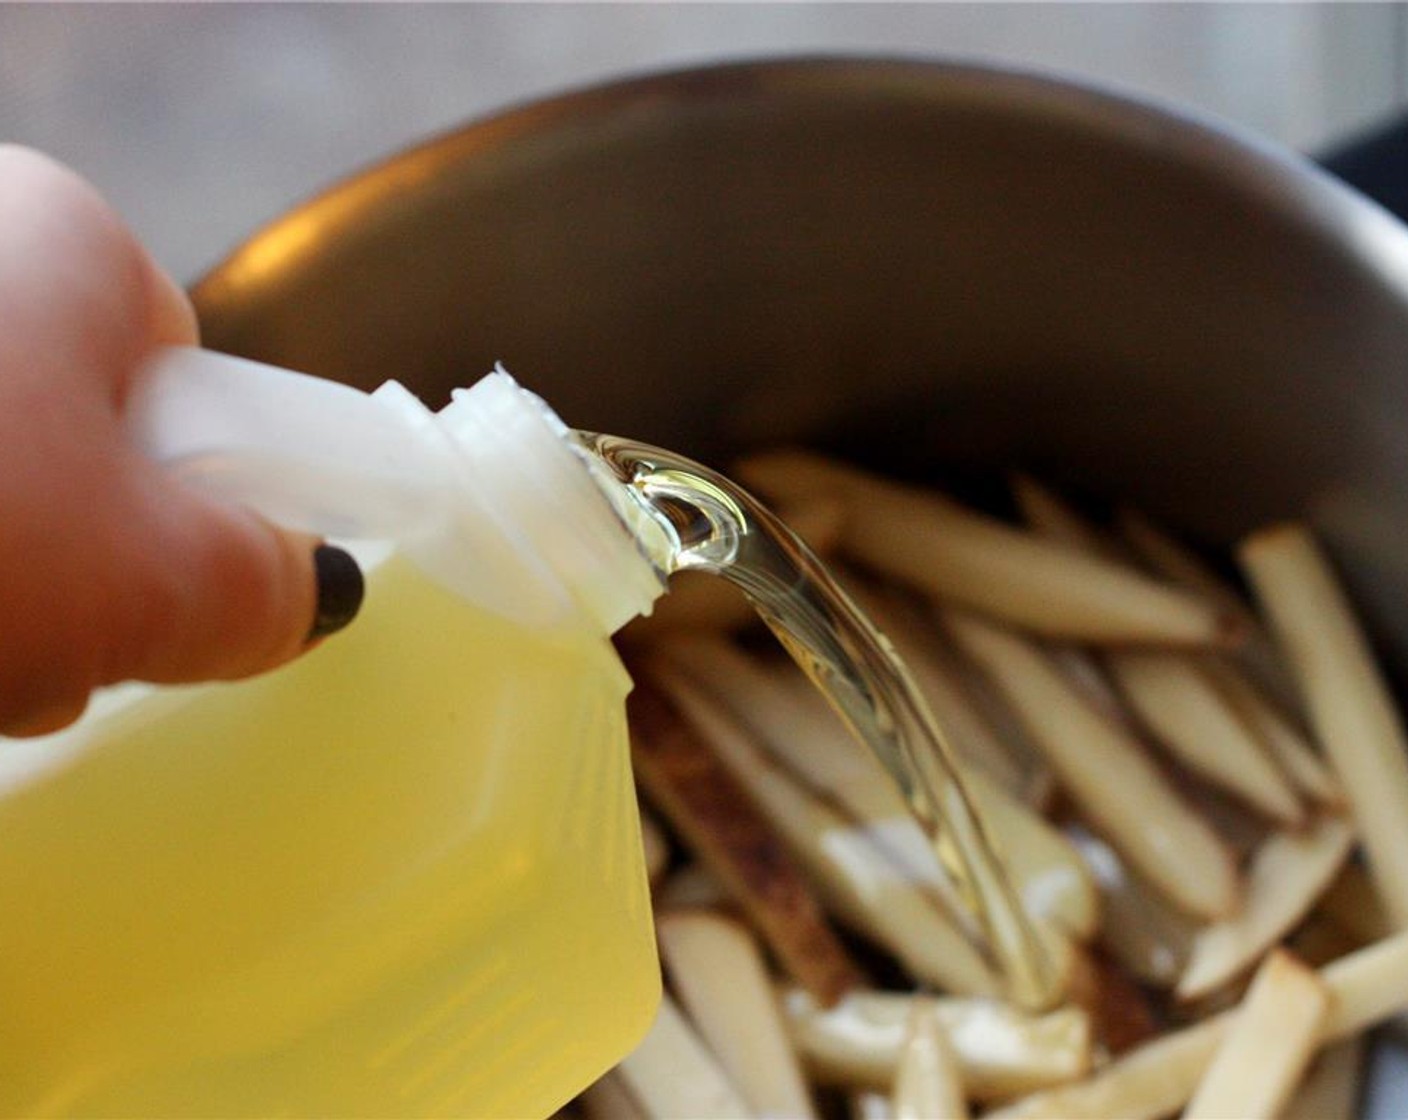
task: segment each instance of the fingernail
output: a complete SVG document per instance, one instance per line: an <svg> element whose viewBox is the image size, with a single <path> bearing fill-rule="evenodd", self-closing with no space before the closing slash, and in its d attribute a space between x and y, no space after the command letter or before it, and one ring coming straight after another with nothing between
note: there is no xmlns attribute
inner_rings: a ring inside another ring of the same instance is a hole
<svg viewBox="0 0 1408 1120"><path fill-rule="evenodd" d="M364 596L365 586L363 575L357 563L349 553L339 548L324 544L315 549L314 558L317 586L316 615L306 641L311 642L337 632L349 624L358 612Z"/></svg>

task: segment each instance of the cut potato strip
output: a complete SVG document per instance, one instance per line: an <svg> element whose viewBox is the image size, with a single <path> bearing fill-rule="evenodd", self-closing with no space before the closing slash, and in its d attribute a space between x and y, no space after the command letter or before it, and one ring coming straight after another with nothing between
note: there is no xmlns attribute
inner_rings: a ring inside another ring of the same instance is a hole
<svg viewBox="0 0 1408 1120"><path fill-rule="evenodd" d="M987 672L1004 693L1048 756L1062 783L1092 824L1169 900L1192 915L1213 919L1230 915L1238 906L1238 884L1232 859L1211 829L1179 799L1138 744L1076 694L1039 648L1019 636L956 610L945 614L949 628L966 652Z"/></svg>
<svg viewBox="0 0 1408 1120"><path fill-rule="evenodd" d="M1248 679L1237 665L1222 655L1203 655L1199 662L1212 685L1263 745L1292 783L1308 800L1324 808L1339 810L1345 806L1343 789L1331 769L1314 750L1306 738L1287 716Z"/></svg>
<svg viewBox="0 0 1408 1120"><path fill-rule="evenodd" d="M904 877L876 847L865 831L854 827L832 807L820 801L768 758L747 732L710 697L671 666L653 661L648 675L669 694L711 752L725 766L749 797L757 802L802 865L832 911L845 922L886 948L919 980L956 993L993 995L1001 990L1001 982L961 930L935 890L922 889Z"/></svg>
<svg viewBox="0 0 1408 1120"><path fill-rule="evenodd" d="M1194 940L1188 965L1175 992L1182 999L1200 999L1250 968L1309 912L1344 863L1353 845L1352 829L1344 819L1326 816L1302 833L1275 833L1257 850L1247 871L1243 906L1236 915L1201 929Z"/></svg>
<svg viewBox="0 0 1408 1120"><path fill-rule="evenodd" d="M1199 660L1181 652L1157 650L1111 650L1104 659L1109 672L1139 723L1190 771L1230 793L1269 818L1284 825L1300 825L1306 815L1293 787L1269 756L1261 740L1229 704L1203 670ZM1015 497L1035 530L1091 555L1122 562L1120 551L1053 492L1020 475L1013 483Z"/></svg>
<svg viewBox="0 0 1408 1120"><path fill-rule="evenodd" d="M1320 1029L1328 1007L1328 994L1317 974L1288 953L1276 949L1262 963L1241 1006L1232 1014L1231 1021L1183 1116L1183 1120L1275 1120L1301 1080L1315 1052Z"/></svg>
<svg viewBox="0 0 1408 1120"><path fill-rule="evenodd" d="M1003 1003L984 999L937 998L929 1004L960 1067L965 1093L972 1100L996 1101L1079 1077L1089 1070L1092 1054L1089 1018L1080 1009L1064 1008L1034 1017ZM831 1009L821 1009L805 991L792 988L783 1000L795 1041L809 1069L825 1084L888 1090L897 1074L908 1022L916 1001L926 998L900 993L855 991Z"/></svg>
<svg viewBox="0 0 1408 1120"><path fill-rule="evenodd" d="M1065 831L1095 877L1101 893L1102 919L1098 942L1135 979L1156 988L1172 988L1185 970L1196 928L1192 919L1172 907L1162 896L1128 868L1110 845L1074 822Z"/></svg>
<svg viewBox="0 0 1408 1120"><path fill-rule="evenodd" d="M1324 1048L1280 1115L1280 1120L1354 1120L1358 1117L1364 1054L1364 1039L1351 1038Z"/></svg>
<svg viewBox="0 0 1408 1120"><path fill-rule="evenodd" d="M985 1114L985 1120L1108 1120L1117 1116L1121 1120L1159 1120L1179 1113L1217 1050L1226 1027L1222 1016L1166 1034L1124 1055L1088 1079L1039 1092Z"/></svg>
<svg viewBox="0 0 1408 1120"><path fill-rule="evenodd" d="M678 1120L683 1117L708 1117L714 1120L747 1120L754 1116L715 1059L687 1023L669 996L664 995L654 1021L644 1040L617 1066L617 1073L623 1085L646 1116L655 1120Z"/></svg>
<svg viewBox="0 0 1408 1120"><path fill-rule="evenodd" d="M738 467L739 477L768 496L786 501L813 495L837 495L847 506L839 550L880 573L933 595L959 602L1045 635L1104 643L1144 643L1202 646L1234 644L1239 638L1238 623L1196 596L1103 561L1092 559L926 492L898 485L808 452L781 452L749 458Z"/></svg>
<svg viewBox="0 0 1408 1120"><path fill-rule="evenodd" d="M1287 826L1300 826L1306 815L1292 785L1273 762L1260 741L1230 707L1198 664L1179 654L1160 651L1114 651L1105 658L1110 672L1134 713L1157 741L1193 773L1229 793L1270 819Z"/></svg>
<svg viewBox="0 0 1408 1120"><path fill-rule="evenodd" d="M1142 514L1129 508L1117 513L1115 525L1122 538L1153 573L1202 597L1228 614L1238 618L1245 638L1232 656L1282 711L1295 714L1298 721L1303 710L1300 694L1290 671L1267 631L1253 613L1241 593L1190 548Z"/></svg>
<svg viewBox="0 0 1408 1120"><path fill-rule="evenodd" d="M896 1120L968 1120L968 1111L964 1094L960 1069L928 998L919 996L912 1007L901 1048L893 1095L893 1104Z"/></svg>
<svg viewBox="0 0 1408 1120"><path fill-rule="evenodd" d="M754 923L789 974L828 1004L857 983L860 973L825 920L806 879L773 825L761 814L725 765L720 763L678 713L657 691L638 685L627 700L635 773L656 807L668 817L674 829Z"/></svg>
<svg viewBox="0 0 1408 1120"><path fill-rule="evenodd" d="M660 656L701 686L759 737L762 746L802 784L808 785L845 810L854 825L867 829L876 843L914 883L930 886L944 896L951 910L959 907L930 843L910 815L898 789L873 756L856 743L808 681L790 665L771 666L724 641L707 639L679 640L657 647ZM970 770L966 776L968 791L992 835L1029 915L1054 922L1075 937L1089 938L1099 921L1096 888L1078 855L1055 829L997 786L982 771Z"/></svg>
<svg viewBox="0 0 1408 1120"><path fill-rule="evenodd" d="M1367 854L1370 874L1397 928L1408 928L1408 736L1351 608L1331 568L1308 529L1288 523L1255 533L1240 546L1239 556L1299 682L1317 736L1342 782L1358 834Z"/></svg>
<svg viewBox="0 0 1408 1120"><path fill-rule="evenodd" d="M1046 647L1046 654L1051 664L1065 679L1070 688L1093 709L1132 738L1139 739L1143 733L1133 719L1118 691L1110 680L1100 661L1087 648L1061 643L1052 643Z"/></svg>
<svg viewBox="0 0 1408 1120"><path fill-rule="evenodd" d="M1155 1120L1175 1114L1187 1103L1223 1038L1232 1013L1224 1012L1197 1025L1167 1034L1113 1062L1091 1078L1033 1094L988 1114L985 1120L1103 1120L1115 1116L1128 1120ZM1408 933L1401 933L1328 964L1317 973L1329 992L1329 1007L1320 1029L1320 1040L1332 1042L1355 1036L1408 1007Z"/></svg>
<svg viewBox="0 0 1408 1120"><path fill-rule="evenodd" d="M578 1101L588 1120L649 1120L648 1115L638 1103L618 1073L613 1071L606 1074L581 1094Z"/></svg>
<svg viewBox="0 0 1408 1120"><path fill-rule="evenodd" d="M815 1115L764 961L751 934L736 921L703 911L662 912L656 919L662 959L679 1002L752 1112L763 1118L809 1118Z"/></svg>

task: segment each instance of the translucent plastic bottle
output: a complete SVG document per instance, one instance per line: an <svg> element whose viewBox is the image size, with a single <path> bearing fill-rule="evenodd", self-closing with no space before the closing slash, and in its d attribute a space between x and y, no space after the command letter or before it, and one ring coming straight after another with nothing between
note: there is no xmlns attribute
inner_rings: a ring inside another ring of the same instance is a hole
<svg viewBox="0 0 1408 1120"><path fill-rule="evenodd" d="M167 352L132 393L133 439L193 485L250 505L278 522L355 543L369 573L367 603L354 626L288 667L244 683L109 694L72 730L45 740L0 743L0 1116L544 1117L630 1050L653 1017L659 982L622 703L630 683L607 637L661 593L664 573L687 567L717 572L737 583L854 732L886 767L932 841L1015 998L1040 1007L1059 995L1055 975L967 796L953 754L893 653L801 542L744 492L689 460L630 441L574 434L502 372L487 377L434 415L393 382L369 396L347 387L188 348Z"/></svg>
<svg viewBox="0 0 1408 1120"><path fill-rule="evenodd" d="M136 403L137 439L194 483L250 503L282 522L345 539L394 540L398 548L369 566L367 605L354 626L291 666L248 682L107 696L76 728L47 740L0 743L0 1114L32 1116L544 1116L628 1051L650 1023L660 987L622 707L629 682L606 637L660 592L660 577L555 418L503 375L492 375L433 416L395 385L372 395L190 350L167 354Z"/></svg>

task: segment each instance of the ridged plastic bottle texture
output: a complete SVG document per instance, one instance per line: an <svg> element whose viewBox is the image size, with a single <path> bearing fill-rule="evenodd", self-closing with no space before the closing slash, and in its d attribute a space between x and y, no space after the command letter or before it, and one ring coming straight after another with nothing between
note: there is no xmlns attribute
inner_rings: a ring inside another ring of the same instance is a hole
<svg viewBox="0 0 1408 1120"><path fill-rule="evenodd" d="M0 799L0 1108L8 1115L544 1116L624 1053L646 1028L659 990L622 708L629 682L607 643L591 635L526 631L465 604L395 560L375 573L365 618L289 669L254 681L161 696L88 729L89 741L64 763Z"/></svg>

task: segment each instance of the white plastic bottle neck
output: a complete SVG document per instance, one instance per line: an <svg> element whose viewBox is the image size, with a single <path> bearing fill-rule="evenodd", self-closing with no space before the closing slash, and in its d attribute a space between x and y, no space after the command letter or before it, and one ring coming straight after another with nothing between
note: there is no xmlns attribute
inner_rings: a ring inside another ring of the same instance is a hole
<svg viewBox="0 0 1408 1120"><path fill-rule="evenodd" d="M602 488L614 482L589 468L586 449L541 399L518 386L501 368L469 388L454 391L451 403L436 414L436 422L454 444L463 480L474 490L475 498L460 505L454 528L438 543L412 553L428 569L456 570L460 560L452 551L474 527L458 521L488 516L516 549L519 564L533 570L532 581L561 588L561 597L606 635L646 612L664 589L664 578Z"/></svg>
<svg viewBox="0 0 1408 1120"><path fill-rule="evenodd" d="M451 403L435 414L395 381L369 395L348 386L196 348L164 350L140 379L128 405L132 434L138 445L193 486L244 504L282 525L343 540L392 541L426 572L469 600L529 627L585 627L607 635L649 608L664 588L664 578L605 488L617 483L589 467L585 448L544 403L499 369L468 389L456 390Z"/></svg>

